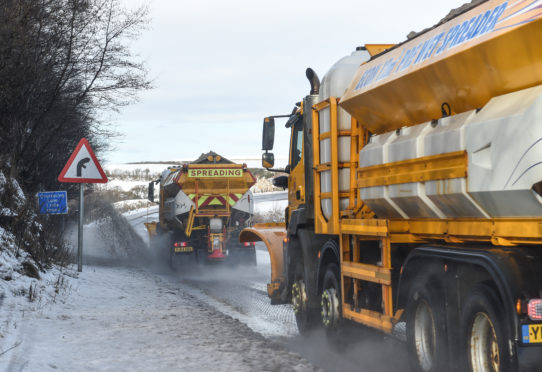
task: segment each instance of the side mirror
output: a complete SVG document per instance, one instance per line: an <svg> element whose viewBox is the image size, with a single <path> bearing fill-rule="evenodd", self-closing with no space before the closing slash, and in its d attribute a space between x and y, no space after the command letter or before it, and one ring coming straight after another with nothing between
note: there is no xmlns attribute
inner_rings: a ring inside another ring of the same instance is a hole
<svg viewBox="0 0 542 372"><path fill-rule="evenodd" d="M275 125L274 118L265 118L263 123L262 146L262 150L267 151L272 150L274 145L275 127Z"/></svg>
<svg viewBox="0 0 542 372"><path fill-rule="evenodd" d="M284 168L284 173L290 174L291 168L290 164L286 165L285 170Z"/></svg>
<svg viewBox="0 0 542 372"><path fill-rule="evenodd" d="M153 181L149 183L148 188L148 200L152 202L154 202L154 181Z"/></svg>
<svg viewBox="0 0 542 372"><path fill-rule="evenodd" d="M283 189L287 189L288 185L288 176L278 176L274 178L273 177L272 182L275 187L279 187Z"/></svg>
<svg viewBox="0 0 542 372"><path fill-rule="evenodd" d="M266 152L262 154L262 166L267 169L272 168L274 165L274 155L275 154Z"/></svg>

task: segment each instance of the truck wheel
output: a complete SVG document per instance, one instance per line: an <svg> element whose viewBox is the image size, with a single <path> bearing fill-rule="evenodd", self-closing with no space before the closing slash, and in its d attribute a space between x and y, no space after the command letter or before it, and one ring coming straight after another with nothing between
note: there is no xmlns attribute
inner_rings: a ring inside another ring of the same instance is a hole
<svg viewBox="0 0 542 372"><path fill-rule="evenodd" d="M336 263L330 263L326 268L323 280L323 290L321 298L321 315L323 326L324 326L328 343L337 350L342 350L345 345L345 339L344 330L342 326L342 304L339 268Z"/></svg>
<svg viewBox="0 0 542 372"><path fill-rule="evenodd" d="M248 263L247 261L248 265L253 266L257 266L257 262L256 251L255 247L252 247L249 252Z"/></svg>
<svg viewBox="0 0 542 372"><path fill-rule="evenodd" d="M177 271L179 266L179 257L176 256L174 252L172 247L170 247L169 250L169 258L168 260L170 269L174 271Z"/></svg>
<svg viewBox="0 0 542 372"><path fill-rule="evenodd" d="M409 301L407 304L406 311L407 322L406 327L407 345L411 367L413 371L422 372L433 372L446 370L446 363L447 347L445 325L445 308L442 297L437 294L435 290L421 284L415 284L410 292Z"/></svg>
<svg viewBox="0 0 542 372"><path fill-rule="evenodd" d="M169 233L164 231L160 226L160 224L157 224L156 229L156 235L150 239L150 249L156 256L160 261L161 264L169 260L169 252L170 246L169 248L171 237L170 239Z"/></svg>
<svg viewBox="0 0 542 372"><path fill-rule="evenodd" d="M239 254L240 258L239 263L240 263L247 266L255 266L257 265L256 256L256 252L254 247L249 247L251 248L244 248L240 250L239 249Z"/></svg>
<svg viewBox="0 0 542 372"><path fill-rule="evenodd" d="M326 268L323 280L323 288L321 304L322 323L327 330L336 330L339 328L341 316L341 292L339 278L339 271L338 266L334 263L330 263Z"/></svg>
<svg viewBox="0 0 542 372"><path fill-rule="evenodd" d="M229 254L227 259L227 263L231 266L240 266L238 265L247 266L257 266L256 259L256 252L254 247L245 248L245 247L241 248L237 247L229 247Z"/></svg>
<svg viewBox="0 0 542 372"><path fill-rule="evenodd" d="M317 313L315 310L309 309L308 304L308 300L304 282L301 280L297 280L292 286L292 304L296 320L297 327L300 334L305 334L310 330L315 328L318 322Z"/></svg>
<svg viewBox="0 0 542 372"><path fill-rule="evenodd" d="M466 301L462 313L462 324L463 337L469 368L473 372L486 372L515 371L510 359L509 346L510 338L503 322L504 316L500 303L493 292L488 286L480 285L471 292Z"/></svg>

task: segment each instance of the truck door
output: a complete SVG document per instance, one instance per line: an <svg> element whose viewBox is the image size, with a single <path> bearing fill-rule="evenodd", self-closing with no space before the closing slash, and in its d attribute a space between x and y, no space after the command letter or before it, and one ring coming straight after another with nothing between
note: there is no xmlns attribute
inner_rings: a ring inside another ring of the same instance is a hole
<svg viewBox="0 0 542 372"><path fill-rule="evenodd" d="M288 191L289 213L296 209L301 205L305 203L305 187L303 149L303 125L302 116L300 116L298 120L292 125L292 131L290 147L290 159L289 157L290 173L288 179Z"/></svg>

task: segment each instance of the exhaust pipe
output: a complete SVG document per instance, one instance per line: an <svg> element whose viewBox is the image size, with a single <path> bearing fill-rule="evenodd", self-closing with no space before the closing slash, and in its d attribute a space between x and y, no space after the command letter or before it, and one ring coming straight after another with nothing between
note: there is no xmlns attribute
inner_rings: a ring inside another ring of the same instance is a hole
<svg viewBox="0 0 542 372"><path fill-rule="evenodd" d="M306 76L310 83L311 87L310 95L318 95L319 93L320 85L320 81L317 75L312 68L307 68L306 71Z"/></svg>

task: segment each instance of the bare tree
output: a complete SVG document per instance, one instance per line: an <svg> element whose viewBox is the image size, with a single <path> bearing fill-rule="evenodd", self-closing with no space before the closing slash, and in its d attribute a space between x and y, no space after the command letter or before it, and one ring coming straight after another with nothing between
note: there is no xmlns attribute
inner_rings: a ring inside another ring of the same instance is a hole
<svg viewBox="0 0 542 372"><path fill-rule="evenodd" d="M81 137L86 137L98 154L108 146L109 138L115 133L107 124L98 120L103 110L115 110L134 101L138 92L151 87L144 64L129 51L128 43L139 36L147 22L148 12L145 6L132 10L123 9L119 0L0 0L0 178L6 186L0 188L0 210L15 211L5 214L0 213L0 226L17 237L17 246L29 253L38 266L61 260L66 250L62 249L60 220L37 215L35 202L32 197L17 198L19 184L27 196L41 190L53 190L59 187L57 177L74 147Z"/></svg>
<svg viewBox="0 0 542 372"><path fill-rule="evenodd" d="M52 169L60 170L67 155L81 137L86 136L98 150L105 148L109 137L114 133L106 124L99 122L97 114L103 110L115 110L134 101L138 91L150 88L144 64L131 54L127 42L137 37L146 25L148 10L145 6L130 11L123 8L118 0L4 0L0 7L0 158L8 166L11 177L20 178L23 185L33 189L54 182L56 174L49 178Z"/></svg>

